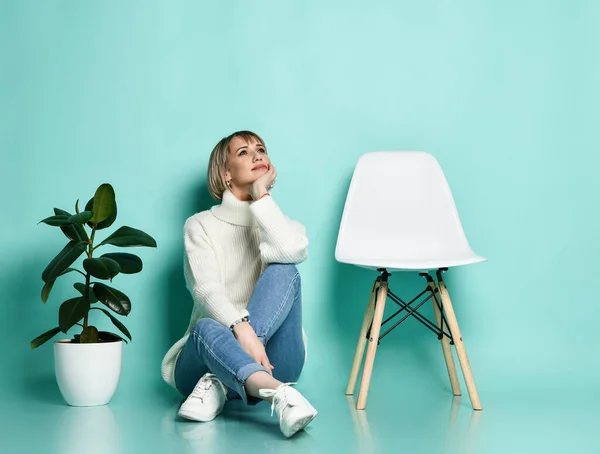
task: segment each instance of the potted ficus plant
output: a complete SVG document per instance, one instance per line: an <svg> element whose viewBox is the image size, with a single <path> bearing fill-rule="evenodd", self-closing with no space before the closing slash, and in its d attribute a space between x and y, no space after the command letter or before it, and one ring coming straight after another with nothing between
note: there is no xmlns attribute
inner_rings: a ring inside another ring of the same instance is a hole
<svg viewBox="0 0 600 454"><path fill-rule="evenodd" d="M69 241L59 254L52 260L42 273L44 285L40 296L45 304L56 281L59 277L71 272L80 273L85 281L73 284L77 295L63 302L58 309L58 326L47 331L31 341L31 348L35 349L61 332L66 333L73 328L79 328L71 339L54 341L55 371L60 391L69 405L78 406L104 405L110 401L118 384L121 368L122 343L133 338L125 326L115 315L126 316L131 312L131 302L127 295L112 286L112 280L119 274L132 274L140 272L143 266L142 260L132 253L111 252L95 257L94 253L105 246L130 247L140 246L156 247L156 241L149 235L140 230L125 226L119 228L101 242L95 241L98 232L111 226L117 218L117 206L113 187L109 184L102 184L86 205L84 211L79 211L78 200L75 205L75 215L54 207L54 215L39 222L60 228ZM104 313L121 334L99 330L90 323L89 314L93 310ZM83 271L72 265L84 254ZM110 281L110 285L101 281Z"/></svg>

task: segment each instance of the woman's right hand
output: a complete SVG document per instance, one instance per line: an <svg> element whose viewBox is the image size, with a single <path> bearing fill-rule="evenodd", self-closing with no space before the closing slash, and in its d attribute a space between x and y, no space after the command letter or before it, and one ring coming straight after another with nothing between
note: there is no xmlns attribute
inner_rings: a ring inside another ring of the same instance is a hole
<svg viewBox="0 0 600 454"><path fill-rule="evenodd" d="M261 176L253 183L249 189L249 194L251 198L255 201L259 199L264 193L269 191L274 184L277 176L277 172L271 163L268 170L265 174Z"/></svg>
<svg viewBox="0 0 600 454"><path fill-rule="evenodd" d="M271 371L275 368L271 364L267 356L265 348L252 327L248 322L242 322L233 327L233 331L236 338L246 353L247 353L260 364L267 369L268 372L272 375Z"/></svg>

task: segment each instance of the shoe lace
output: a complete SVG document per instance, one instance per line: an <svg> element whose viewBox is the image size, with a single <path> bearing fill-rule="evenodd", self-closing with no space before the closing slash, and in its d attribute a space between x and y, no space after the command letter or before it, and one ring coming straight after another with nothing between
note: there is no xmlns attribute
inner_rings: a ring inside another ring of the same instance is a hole
<svg viewBox="0 0 600 454"><path fill-rule="evenodd" d="M281 420L283 416L283 411L288 405L288 399L287 395L284 390L287 386L298 384L295 382L290 382L288 383L284 383L275 389L260 389L258 394L262 397L272 398L271 413L272 417L276 409L280 420Z"/></svg>
<svg viewBox="0 0 600 454"><path fill-rule="evenodd" d="M222 390L226 395L226 391L218 378L213 374L206 374L196 385L192 392L192 397L199 398L202 402L209 389L216 383L221 386Z"/></svg>

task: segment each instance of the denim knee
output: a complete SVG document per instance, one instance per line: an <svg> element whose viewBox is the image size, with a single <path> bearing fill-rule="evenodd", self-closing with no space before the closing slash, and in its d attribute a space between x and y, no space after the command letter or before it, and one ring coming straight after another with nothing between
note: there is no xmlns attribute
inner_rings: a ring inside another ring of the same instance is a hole
<svg viewBox="0 0 600 454"><path fill-rule="evenodd" d="M277 277L277 279L287 280L291 280L296 279L297 283L300 284L300 277L299 272L295 264L272 263L267 266L263 272L263 274L271 274Z"/></svg>
<svg viewBox="0 0 600 454"><path fill-rule="evenodd" d="M207 340L213 336L221 331L220 329L223 325L216 321L212 319L208 318L202 318L197 321L192 330L193 334L194 332L197 337Z"/></svg>

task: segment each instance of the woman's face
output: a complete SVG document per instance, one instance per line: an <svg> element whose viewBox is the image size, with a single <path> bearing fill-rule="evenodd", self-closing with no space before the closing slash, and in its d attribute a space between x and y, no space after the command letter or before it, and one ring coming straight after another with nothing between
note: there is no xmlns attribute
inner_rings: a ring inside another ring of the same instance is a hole
<svg viewBox="0 0 600 454"><path fill-rule="evenodd" d="M243 188L248 187L268 171L270 164L270 160L263 144L257 141L252 141L250 144L240 137L234 137L229 143L228 161L226 166L225 181L231 181L231 187Z"/></svg>

